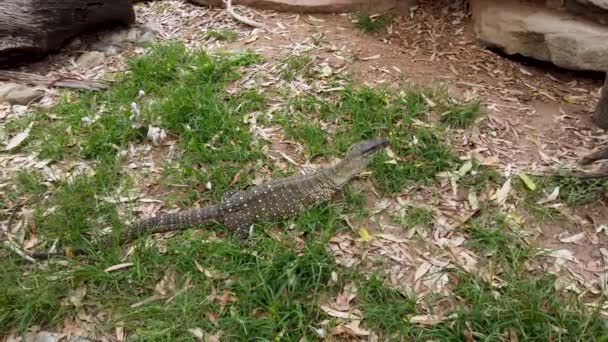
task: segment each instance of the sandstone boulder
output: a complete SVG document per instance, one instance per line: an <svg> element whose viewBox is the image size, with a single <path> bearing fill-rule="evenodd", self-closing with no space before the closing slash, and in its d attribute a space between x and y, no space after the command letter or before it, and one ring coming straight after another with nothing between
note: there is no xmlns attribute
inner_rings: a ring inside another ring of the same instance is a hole
<svg viewBox="0 0 608 342"><path fill-rule="evenodd" d="M563 8L567 11L574 14L583 16L605 25L608 25L608 0L563 0Z"/></svg>
<svg viewBox="0 0 608 342"><path fill-rule="evenodd" d="M491 47L499 48L508 54L517 54L553 63L558 66L569 69L578 70L608 71L608 27L578 16L562 11L551 9L541 5L514 0L504 1L480 0L471 0L471 7L473 15L475 33L479 40Z"/></svg>

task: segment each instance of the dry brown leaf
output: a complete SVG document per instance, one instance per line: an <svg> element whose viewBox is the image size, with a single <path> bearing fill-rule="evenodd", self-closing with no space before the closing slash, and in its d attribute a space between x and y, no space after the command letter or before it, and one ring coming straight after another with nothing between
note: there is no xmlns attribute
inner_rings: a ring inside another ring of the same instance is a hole
<svg viewBox="0 0 608 342"><path fill-rule="evenodd" d="M380 54L376 54L376 55L366 57L362 57L361 59L362 61L366 61L378 59L382 56Z"/></svg>
<svg viewBox="0 0 608 342"><path fill-rule="evenodd" d="M206 276L211 279L221 280L224 279L228 278L228 275L226 274L213 269L207 268L205 268L199 264L195 259L194 262L198 270Z"/></svg>
<svg viewBox="0 0 608 342"><path fill-rule="evenodd" d="M508 178L501 188L496 191L496 198L495 198L498 205L503 205L508 197L508 196L512 189L511 180L511 178Z"/></svg>
<svg viewBox="0 0 608 342"><path fill-rule="evenodd" d="M359 328L360 321L356 320L349 323L336 326L331 332L331 335L336 336L343 336L354 337L369 336L370 332L360 327Z"/></svg>
<svg viewBox="0 0 608 342"><path fill-rule="evenodd" d="M109 273L115 271L129 267L133 265L133 263L122 263L120 264L114 265L107 268L103 271Z"/></svg>
<svg viewBox="0 0 608 342"><path fill-rule="evenodd" d="M560 187L558 186L556 186L552 192L552 193L548 195L545 199L542 199L537 202L537 204L542 204L555 201L558 197L559 195Z"/></svg>
<svg viewBox="0 0 608 342"><path fill-rule="evenodd" d="M251 35L250 37L245 40L244 41L245 44L249 44L255 42L257 39L258 41L259 36L256 34L255 35Z"/></svg>
<svg viewBox="0 0 608 342"><path fill-rule="evenodd" d="M135 303L130 306L130 308L136 308L144 305L155 301L161 299L162 297L158 295L154 295L152 296L147 298L139 302Z"/></svg>
<svg viewBox="0 0 608 342"><path fill-rule="evenodd" d="M340 311L348 311L351 307L350 303L356 296L357 288L351 283L344 286L343 290L337 295L333 305L334 308Z"/></svg>
<svg viewBox="0 0 608 342"><path fill-rule="evenodd" d="M583 232L567 237L563 238L559 238L560 241L566 243L574 243L579 241L585 237L585 233Z"/></svg>
<svg viewBox="0 0 608 342"><path fill-rule="evenodd" d="M17 134L10 139L6 145L4 149L5 151L9 151L14 149L22 144L29 136L33 122L24 130L24 131Z"/></svg>
<svg viewBox="0 0 608 342"><path fill-rule="evenodd" d="M72 304L74 307L78 308L82 306L82 301L86 295L86 287L83 286L78 288L69 296L69 300Z"/></svg>
<svg viewBox="0 0 608 342"><path fill-rule="evenodd" d="M429 271L432 266L430 262L425 261L420 265L418 266L415 273L414 280L416 282L421 278Z"/></svg>
<svg viewBox="0 0 608 342"><path fill-rule="evenodd" d="M444 321L445 319L446 318L440 315L418 315L410 318L409 322L413 324L430 325L435 325L440 323Z"/></svg>
<svg viewBox="0 0 608 342"><path fill-rule="evenodd" d="M327 314L330 316L339 318L350 319L360 319L360 315L358 315L354 312L345 312L334 309L326 305L320 305L321 310L322 310Z"/></svg>
<svg viewBox="0 0 608 342"><path fill-rule="evenodd" d="M399 238L391 234L376 234L375 236L389 241L396 242L407 242L407 240L405 239Z"/></svg>
<svg viewBox="0 0 608 342"><path fill-rule="evenodd" d="M571 261L576 261L576 259L573 252L569 250L565 249L560 249L558 250L554 250L549 253L549 256L559 259Z"/></svg>
<svg viewBox="0 0 608 342"><path fill-rule="evenodd" d="M168 270L161 279L156 285L155 287L155 291L159 294L164 297L165 296L175 288L175 284L176 274L173 270Z"/></svg>
<svg viewBox="0 0 608 342"><path fill-rule="evenodd" d="M125 337L124 327L116 327L115 332L117 342L118 341L123 341Z"/></svg>

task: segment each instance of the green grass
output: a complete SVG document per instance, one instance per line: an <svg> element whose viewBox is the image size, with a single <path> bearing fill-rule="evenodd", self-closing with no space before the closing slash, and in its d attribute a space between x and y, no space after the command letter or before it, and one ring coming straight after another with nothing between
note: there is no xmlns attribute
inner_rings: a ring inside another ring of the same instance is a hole
<svg viewBox="0 0 608 342"><path fill-rule="evenodd" d="M364 312L364 320L371 326L379 330L388 335L403 332L404 328L408 325L408 317L417 312L416 303L415 299L409 298L396 290L390 288L385 285L383 279L377 275L373 275L368 279L357 281L357 307Z"/></svg>
<svg viewBox="0 0 608 342"><path fill-rule="evenodd" d="M282 64L280 74L283 79L287 81L292 81L299 77L309 78L313 75L313 66L314 61L313 57L309 54L303 54L299 55L290 55L283 57L281 62Z"/></svg>
<svg viewBox="0 0 608 342"><path fill-rule="evenodd" d="M370 168L373 172L373 180L379 190L386 193L395 193L400 191L408 184L433 184L435 174L450 169L457 159L445 139L441 130L435 127L416 125L414 120L422 120L431 109L425 97L441 103L447 101L447 94L444 89L420 89L411 87L397 92L380 88L348 86L336 99L322 99L311 97L295 97L289 103L294 115L281 121L290 137L303 143L311 154L325 156L343 154L355 143L362 139L382 137L389 139L395 158L382 153L376 157ZM336 128L331 136L323 133L318 124L309 119L312 114L327 123L331 123Z"/></svg>
<svg viewBox="0 0 608 342"><path fill-rule="evenodd" d="M434 220L432 211L425 207L411 207L406 210L403 216L398 220L405 229L412 229L416 227L430 228Z"/></svg>
<svg viewBox="0 0 608 342"><path fill-rule="evenodd" d="M289 105L295 115L282 123L291 137L303 143L312 155L333 155L346 152L351 145L361 139L377 137L388 137L397 158L391 158L383 154L376 158L371 168L374 173L374 180L380 191L391 193L399 192L409 183L431 184L436 173L449 170L457 159L445 141L440 129L431 126L427 127L413 124L415 119L423 119L430 110L428 98L440 104L442 109L452 108L454 112L462 112L457 106L475 108L471 104L455 105L448 97L444 89L430 89L408 88L398 92L378 88L350 86L336 99L324 99L312 97L297 97L290 100ZM318 125L307 118L313 114L326 122L334 122L336 129L333 137L327 138Z"/></svg>
<svg viewBox="0 0 608 342"><path fill-rule="evenodd" d="M555 277L546 273L530 272L526 267L526 263L533 255L533 248L525 243L520 232L512 229L507 224L505 215L491 208L484 207L479 215L471 219L463 228L465 233L469 235L466 245L479 255L480 267L492 276L491 280L459 269L447 270L453 295L448 298L441 296L432 296L415 300L386 285L382 277L375 275L357 282L357 307L363 311L366 326L373 328L385 339L440 340L463 340L472 334L477 338L490 341L501 341L508 332L520 340L546 341L551 340L595 340L608 338L607 322L595 311L585 307L574 296L556 291L554 285ZM442 314L446 321L430 326L416 325L409 322L410 316L423 314L434 315ZM437 306L436 301L455 305ZM424 302L425 311L416 303Z"/></svg>
<svg viewBox="0 0 608 342"><path fill-rule="evenodd" d="M480 116L480 105L479 101L470 101L470 102L461 104L450 101L449 105L445 105L446 111L442 113L440 120L442 123L450 127L457 128L464 128L468 127L474 123L476 119Z"/></svg>
<svg viewBox="0 0 608 342"><path fill-rule="evenodd" d="M536 189L532 191L518 178L514 183L514 187L521 198L521 202L526 211L539 221L550 221L555 220L561 217L561 213L549 205L560 202L569 206L575 207L587 204L602 198L608 184L606 180L600 179L581 179L576 177L548 176L535 176L529 175L530 179L535 183ZM538 202L547 198L553 192L556 187L559 187L559 194L556 201L542 204Z"/></svg>
<svg viewBox="0 0 608 342"><path fill-rule="evenodd" d="M357 13L353 21L355 27L360 30L367 33L376 32L386 27L390 24L392 20L389 14L384 13L382 14L377 14Z"/></svg>
<svg viewBox="0 0 608 342"><path fill-rule="evenodd" d="M238 33L234 31L225 29L221 30L211 30L206 32L205 35L210 38L214 38L220 41L227 41L231 42L236 40L238 37Z"/></svg>
<svg viewBox="0 0 608 342"><path fill-rule="evenodd" d="M510 334L519 340L544 341L553 340L603 340L608 339L606 322L597 313L583 307L572 297L565 298L554 289L554 277L527 273L525 277L518 277L508 274L501 277L505 282L505 286L499 288L465 272L457 274L459 283L455 288L455 293L463 302L453 312L455 319L443 324L424 329L418 328L412 335L420 339L451 340L461 340L472 333L479 339L490 341L503 341L506 334Z"/></svg>

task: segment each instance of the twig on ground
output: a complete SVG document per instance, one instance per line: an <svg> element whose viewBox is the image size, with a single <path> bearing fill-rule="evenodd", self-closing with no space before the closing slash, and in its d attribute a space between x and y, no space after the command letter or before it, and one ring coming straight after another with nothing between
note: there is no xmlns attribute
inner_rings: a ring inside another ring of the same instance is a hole
<svg viewBox="0 0 608 342"><path fill-rule="evenodd" d="M107 84L101 81L93 80L87 80L65 77L51 77L28 73L4 70L0 70L0 81L14 81L27 84L49 86L78 89L98 91L99 90L107 89Z"/></svg>
<svg viewBox="0 0 608 342"><path fill-rule="evenodd" d="M604 159L608 159L608 148L602 148L587 155L582 158L579 162L580 165L588 165L596 161Z"/></svg>
<svg viewBox="0 0 608 342"><path fill-rule="evenodd" d="M232 6L232 0L222 0L226 6L226 9L230 16L234 18L236 20L240 22L250 26L259 28L263 28L264 26L263 24L242 16L235 12L233 7Z"/></svg>
<svg viewBox="0 0 608 342"><path fill-rule="evenodd" d="M3 243L5 247L12 251L17 255L21 257L27 261L31 263L36 263L36 260L31 257L24 252L13 242L9 240L4 240Z"/></svg>

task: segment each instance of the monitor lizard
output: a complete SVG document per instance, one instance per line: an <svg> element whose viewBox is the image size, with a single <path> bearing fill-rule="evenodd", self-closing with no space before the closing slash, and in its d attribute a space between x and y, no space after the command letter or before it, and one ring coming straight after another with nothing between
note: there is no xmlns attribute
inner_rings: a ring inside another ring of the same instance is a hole
<svg viewBox="0 0 608 342"><path fill-rule="evenodd" d="M328 200L347 183L364 169L376 153L388 146L388 139L368 139L360 142L352 146L344 158L333 167L322 169L311 174L299 175L269 181L259 185L248 191L237 191L227 196L221 202L198 209L191 209L142 220L124 228L119 236L118 243L122 244L133 240L145 234L182 230L205 223L214 222L221 224L234 232L241 240L245 240L250 234L250 228L254 222L267 221L271 222L290 217L315 204ZM62 252L48 253L33 253L32 257L36 259L46 259L52 256L72 256L76 254L84 254L84 251L74 251L66 247ZM114 235L110 234L99 241L99 247L112 245L115 240Z"/></svg>

